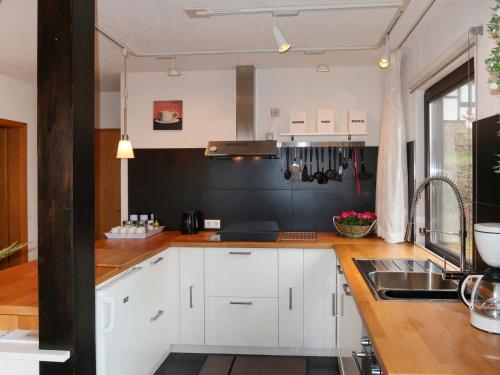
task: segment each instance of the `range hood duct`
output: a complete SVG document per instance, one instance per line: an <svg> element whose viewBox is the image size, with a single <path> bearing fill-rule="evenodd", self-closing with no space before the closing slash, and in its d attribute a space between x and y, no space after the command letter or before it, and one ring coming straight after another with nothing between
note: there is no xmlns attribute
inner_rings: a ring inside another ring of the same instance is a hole
<svg viewBox="0 0 500 375"><path fill-rule="evenodd" d="M255 66L236 66L236 141L210 141L205 152L205 156L216 157L236 157L240 156L247 157L277 157L278 153L277 146L277 142L272 140L260 141L255 140L256 135L255 122Z"/></svg>

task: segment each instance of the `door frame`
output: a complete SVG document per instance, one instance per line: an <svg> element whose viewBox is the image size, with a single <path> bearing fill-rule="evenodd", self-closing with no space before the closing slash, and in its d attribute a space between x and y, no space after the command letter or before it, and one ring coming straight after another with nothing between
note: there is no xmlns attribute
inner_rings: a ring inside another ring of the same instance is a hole
<svg viewBox="0 0 500 375"><path fill-rule="evenodd" d="M0 118L0 128L6 129L10 132L14 132L20 145L11 159L9 156L9 162L15 162L14 168L19 170L14 186L15 196L9 195L8 199L18 201L14 203L20 208L13 213L8 212L9 221L20 230L18 241L28 243L28 211L27 192L28 188L27 179L28 174L27 161L27 123ZM28 245L19 252L13 255L0 263L0 268L5 267L10 267L28 261Z"/></svg>

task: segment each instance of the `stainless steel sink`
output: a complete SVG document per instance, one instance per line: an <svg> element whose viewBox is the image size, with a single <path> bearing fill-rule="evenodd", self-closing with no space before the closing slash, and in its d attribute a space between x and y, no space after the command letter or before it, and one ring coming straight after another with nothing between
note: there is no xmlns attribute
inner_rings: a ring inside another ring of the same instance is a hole
<svg viewBox="0 0 500 375"><path fill-rule="evenodd" d="M458 283L453 280L444 280L441 275L442 268L437 265L429 259L354 259L355 264L360 271L375 297L380 299L393 300L457 300L458 296Z"/></svg>

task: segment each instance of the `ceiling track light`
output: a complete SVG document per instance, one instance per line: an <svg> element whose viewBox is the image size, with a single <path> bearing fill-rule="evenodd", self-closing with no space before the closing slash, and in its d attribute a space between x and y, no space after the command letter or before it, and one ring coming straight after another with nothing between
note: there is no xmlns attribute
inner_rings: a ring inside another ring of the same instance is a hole
<svg viewBox="0 0 500 375"><path fill-rule="evenodd" d="M384 69L388 69L390 65L390 57L391 53L389 45L389 34L387 34L385 43L384 48L380 57L378 61L378 64L379 68Z"/></svg>
<svg viewBox="0 0 500 375"><path fill-rule="evenodd" d="M321 58L321 64L317 65L316 70L318 72L329 72L330 70L329 66L324 62L324 53Z"/></svg>
<svg viewBox="0 0 500 375"><path fill-rule="evenodd" d="M291 45L286 38L282 31L279 27L275 16L273 16L273 24L272 31L278 50L279 53L284 53L290 50L291 46Z"/></svg>
<svg viewBox="0 0 500 375"><path fill-rule="evenodd" d="M119 142L117 150L116 159L134 159L134 153L132 145L127 132L127 101L128 97L127 80L127 66L128 52L126 48L123 49L123 80L124 84L123 91L123 133Z"/></svg>
<svg viewBox="0 0 500 375"><path fill-rule="evenodd" d="M168 76L171 76L176 77L181 75L181 71L178 69L177 69L175 65L175 61L176 57L174 55L172 58L172 62L170 67L168 70Z"/></svg>

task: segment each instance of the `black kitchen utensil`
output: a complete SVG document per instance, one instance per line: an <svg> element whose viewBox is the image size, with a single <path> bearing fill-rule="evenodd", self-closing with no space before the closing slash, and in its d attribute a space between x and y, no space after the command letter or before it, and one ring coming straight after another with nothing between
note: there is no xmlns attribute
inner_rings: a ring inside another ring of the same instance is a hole
<svg viewBox="0 0 500 375"><path fill-rule="evenodd" d="M341 149L338 155L339 163L339 170L337 176L337 181L342 182L343 178L343 154Z"/></svg>
<svg viewBox="0 0 500 375"><path fill-rule="evenodd" d="M336 147L334 147L333 150L334 169L334 180L338 180L338 161L337 154L338 156L338 151Z"/></svg>
<svg viewBox="0 0 500 375"><path fill-rule="evenodd" d="M311 146L309 150L310 157L309 166L310 164L309 178L309 182L310 182L314 181L313 166L313 149Z"/></svg>
<svg viewBox="0 0 500 375"><path fill-rule="evenodd" d="M360 148L361 162L361 171L359 174L359 179L363 181L369 180L370 179L374 177L373 173L369 172L366 171L366 168L364 162L364 148L362 147Z"/></svg>
<svg viewBox="0 0 500 375"><path fill-rule="evenodd" d="M349 166L349 164L346 158L346 152L344 147L342 150L343 157L342 164L343 172L345 172Z"/></svg>
<svg viewBox="0 0 500 375"><path fill-rule="evenodd" d="M301 180L304 182L308 182L309 180L309 174L307 165L308 151L306 148L304 151L305 155L304 160L304 166L302 170ZM312 158L312 155L311 156Z"/></svg>
<svg viewBox="0 0 500 375"><path fill-rule="evenodd" d="M287 148L286 151L286 159L287 167L284 173L284 176L287 180L291 178L291 172L289 166L289 148Z"/></svg>
<svg viewBox="0 0 500 375"><path fill-rule="evenodd" d="M334 181L336 177L336 173L335 169L332 169L332 148L331 145L328 149L328 157L329 169L325 172L325 176L326 180Z"/></svg>
<svg viewBox="0 0 500 375"><path fill-rule="evenodd" d="M324 173L320 170L319 151L319 148L316 148L315 151L316 160L317 166L317 170L314 174L314 179L316 179L319 184L323 184L325 179L324 177Z"/></svg>
<svg viewBox="0 0 500 375"><path fill-rule="evenodd" d="M291 169L292 173L299 173L301 170L300 165L297 161L297 148L294 148L294 160L292 164Z"/></svg>

